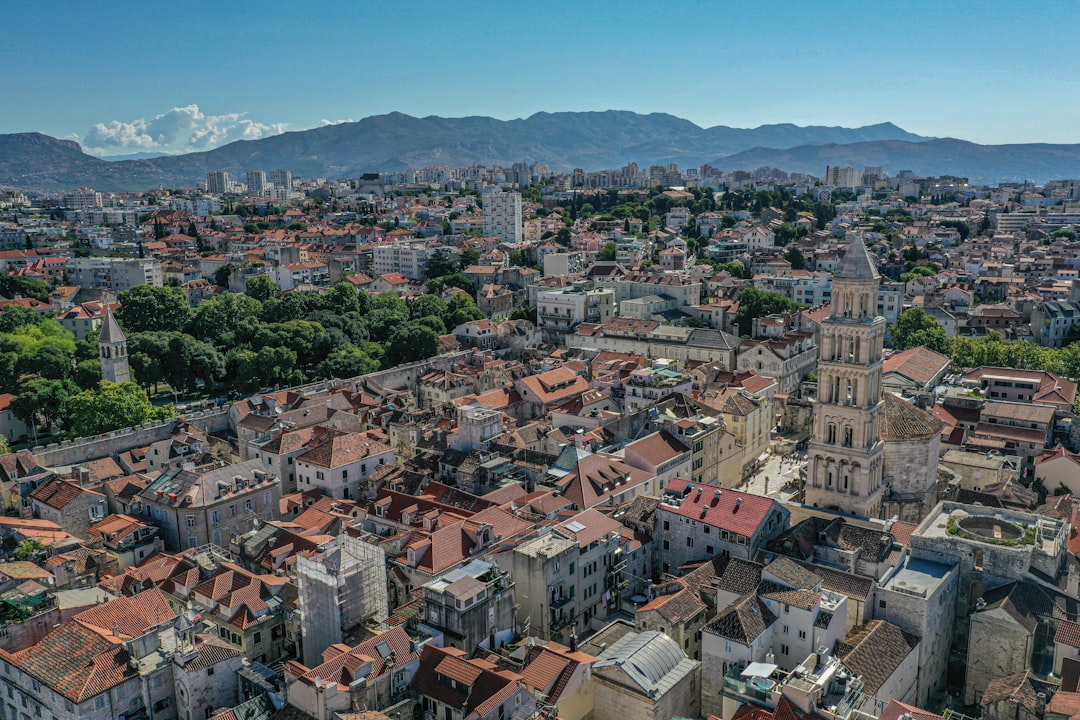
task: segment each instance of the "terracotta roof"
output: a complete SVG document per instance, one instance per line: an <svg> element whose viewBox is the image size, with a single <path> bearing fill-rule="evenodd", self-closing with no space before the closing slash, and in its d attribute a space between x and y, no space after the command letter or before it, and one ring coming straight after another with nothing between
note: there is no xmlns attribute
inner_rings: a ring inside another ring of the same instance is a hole
<svg viewBox="0 0 1080 720"><path fill-rule="evenodd" d="M85 494L90 494L104 501L104 496L81 487L73 482L58 480L54 480L43 484L37 488L31 493L30 497L37 501L54 508L61 510L71 503Z"/></svg>
<svg viewBox="0 0 1080 720"><path fill-rule="evenodd" d="M881 714L878 720L900 720L901 716L907 715L916 720L943 720L942 716L937 715L933 713L908 704L903 703L893 699Z"/></svg>
<svg viewBox="0 0 1080 720"><path fill-rule="evenodd" d="M905 632L895 625L881 620L873 620L852 630L843 642L838 642L835 653L851 671L863 678L868 696L874 694L917 646L919 639Z"/></svg>
<svg viewBox="0 0 1080 720"><path fill-rule="evenodd" d="M780 507L777 502L767 497L735 490L703 485L695 488L693 483L678 478L671 481L665 490L665 498L657 508L657 514L671 513L747 537L753 537L772 511ZM678 506L671 504L670 495L686 491L686 495Z"/></svg>
<svg viewBox="0 0 1080 720"><path fill-rule="evenodd" d="M1059 622L1054 639L1055 643L1062 643L1070 646L1074 648L1080 648L1080 625L1073 622L1063 620Z"/></svg>
<svg viewBox="0 0 1080 720"><path fill-rule="evenodd" d="M738 642L745 645L750 644L778 619L760 599L755 592L751 592L733 603L706 626L706 630L712 633Z"/></svg>
<svg viewBox="0 0 1080 720"><path fill-rule="evenodd" d="M136 676L137 672L122 644L106 638L76 622L69 622L50 633L35 645L13 654L0 650L0 657L17 666L23 671L74 703L79 703L102 693Z"/></svg>
<svg viewBox="0 0 1080 720"><path fill-rule="evenodd" d="M942 431L943 423L928 412L920 409L891 393L884 393L884 421L882 425L881 437L887 441L898 441L931 438Z"/></svg>
<svg viewBox="0 0 1080 720"><path fill-rule="evenodd" d="M950 362L948 357L923 346L919 346L891 354L883 362L883 373L896 373L922 386L926 385L940 373L947 368Z"/></svg>

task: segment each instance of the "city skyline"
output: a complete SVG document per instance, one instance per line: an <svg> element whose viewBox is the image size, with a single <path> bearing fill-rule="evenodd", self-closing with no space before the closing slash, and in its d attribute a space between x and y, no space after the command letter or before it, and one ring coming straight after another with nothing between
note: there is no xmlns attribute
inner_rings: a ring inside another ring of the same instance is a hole
<svg viewBox="0 0 1080 720"><path fill-rule="evenodd" d="M755 127L775 123L853 127L889 121L920 135L960 138L986 144L1080 141L1074 129L1080 119L1075 80L1051 71L1078 24L1066 3L1053 3L1017 22L1015 5L984 3L977 8L920 3L881 7L843 2L814 7L784 2L747 6L702 1L661 7L639 3L549 3L543 11L484 2L466 8L429 3L399 6L314 4L303 17L285 3L267 2L256 13L242 7L193 4L145 13L137 5L120 3L107 15L81 4L9 7L10 26L41 29L14 35L6 44L7 104L0 132L36 131L81 142L86 150L99 155L158 154L210 149L237 139L250 139L396 111L412 115L526 117L534 113L617 109L669 113L703 126Z"/></svg>

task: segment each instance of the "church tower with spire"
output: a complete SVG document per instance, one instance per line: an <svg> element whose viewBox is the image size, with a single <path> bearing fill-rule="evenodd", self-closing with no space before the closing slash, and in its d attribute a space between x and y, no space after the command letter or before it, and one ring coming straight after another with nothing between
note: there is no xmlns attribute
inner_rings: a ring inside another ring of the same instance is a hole
<svg viewBox="0 0 1080 720"><path fill-rule="evenodd" d="M126 339L110 309L107 309L99 339L99 351L102 379L119 384L131 381Z"/></svg>
<svg viewBox="0 0 1080 720"><path fill-rule="evenodd" d="M882 391L883 345L887 322L877 312L880 277L862 241L857 239L850 246L832 280L832 315L822 322L818 377L818 397L814 412L813 437L809 444L805 504L868 517L878 517L881 512L884 443L882 439L883 406Z"/></svg>

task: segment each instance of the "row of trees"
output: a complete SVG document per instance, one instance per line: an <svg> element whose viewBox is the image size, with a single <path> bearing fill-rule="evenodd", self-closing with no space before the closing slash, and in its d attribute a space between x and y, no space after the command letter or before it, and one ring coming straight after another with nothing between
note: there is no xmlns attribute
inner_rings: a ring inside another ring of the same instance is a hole
<svg viewBox="0 0 1080 720"><path fill-rule="evenodd" d="M102 382L96 335L79 342L55 319L15 305L0 312L0 392L14 393L13 412L30 426L81 437L170 416L171 407L154 407L146 396L166 384L177 394L220 391L248 394L261 388L297 384L320 378L350 377L430 357L439 352L439 337L461 324L484 317L471 296L459 292L446 299L430 293L408 302L393 294L369 295L344 282L318 296L282 291L271 278L261 275L248 280L245 294L225 293L206 299L193 310L181 288L141 286L120 294L121 308L115 313L128 339L128 357L134 383L119 385Z"/></svg>
<svg viewBox="0 0 1080 720"><path fill-rule="evenodd" d="M1026 340L1007 341L995 333L983 338L947 337L944 327L921 308L910 308L900 315L896 324L891 329L894 349L902 350L921 345L948 356L954 369L960 371L982 366L989 366L1048 371L1075 380L1080 380L1080 342L1074 342L1060 349L1048 348Z"/></svg>

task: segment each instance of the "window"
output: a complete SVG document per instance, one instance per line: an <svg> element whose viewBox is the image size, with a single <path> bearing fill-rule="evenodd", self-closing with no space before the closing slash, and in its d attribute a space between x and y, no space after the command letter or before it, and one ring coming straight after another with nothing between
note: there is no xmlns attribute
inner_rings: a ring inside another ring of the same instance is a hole
<svg viewBox="0 0 1080 720"><path fill-rule="evenodd" d="M270 506L272 503L272 495L271 491L264 492L264 497L263 504L266 506Z"/></svg>
<svg viewBox="0 0 1080 720"><path fill-rule="evenodd" d="M670 525L668 520L664 520L663 524L663 528L664 530L668 530L670 529Z"/></svg>
<svg viewBox="0 0 1080 720"><path fill-rule="evenodd" d="M253 635L253 643L257 645L261 643L261 631L256 631Z"/></svg>
<svg viewBox="0 0 1080 720"><path fill-rule="evenodd" d="M235 517L237 513L237 509L235 503L228 505L229 512L229 516L231 517Z"/></svg>
<svg viewBox="0 0 1080 720"><path fill-rule="evenodd" d="M886 607L886 602L884 599L880 599L882 600L879 600L879 609L885 609Z"/></svg>
<svg viewBox="0 0 1080 720"><path fill-rule="evenodd" d="M691 548L694 546L693 538L691 537L687 537L687 546Z"/></svg>
<svg viewBox="0 0 1080 720"><path fill-rule="evenodd" d="M289 457L287 461L288 466L289 465L293 465L294 461L294 458L290 457Z"/></svg>
<svg viewBox="0 0 1080 720"><path fill-rule="evenodd" d="M244 501L245 509L245 510L249 512L252 511L253 507L253 503L252 499L249 498Z"/></svg>
<svg viewBox="0 0 1080 720"><path fill-rule="evenodd" d="M714 553L714 549L712 545L707 545L706 548L706 553L710 555Z"/></svg>
<svg viewBox="0 0 1080 720"><path fill-rule="evenodd" d="M324 473L321 471L316 471L316 479L319 480L323 480L324 478Z"/></svg>
<svg viewBox="0 0 1080 720"><path fill-rule="evenodd" d="M342 479L348 479L348 470L346 469L342 471Z"/></svg>
<svg viewBox="0 0 1080 720"><path fill-rule="evenodd" d="M214 510L211 514L211 518L213 526L216 526L220 524L220 519L221 519L219 510Z"/></svg>
<svg viewBox="0 0 1080 720"><path fill-rule="evenodd" d="M782 632L786 635L789 634L789 626L784 624Z"/></svg>
<svg viewBox="0 0 1080 720"><path fill-rule="evenodd" d="M207 670L206 675L209 676L213 676L214 674L215 669L212 667L208 667Z"/></svg>
<svg viewBox="0 0 1080 720"><path fill-rule="evenodd" d="M189 528L194 528L196 525L196 519L194 515L185 515L186 526Z"/></svg>
<svg viewBox="0 0 1080 720"><path fill-rule="evenodd" d="M785 656L789 654L789 648L786 644L781 644L780 646L781 654Z"/></svg>
<svg viewBox="0 0 1080 720"><path fill-rule="evenodd" d="M193 536L188 536L187 541L187 548L193 548L197 547L197 537Z"/></svg>
<svg viewBox="0 0 1080 720"><path fill-rule="evenodd" d="M664 541L663 539L663 549L668 551L669 547L669 542L666 538Z"/></svg>
<svg viewBox="0 0 1080 720"><path fill-rule="evenodd" d="M784 613L789 613L790 611L790 605L785 603L784 606Z"/></svg>
<svg viewBox="0 0 1080 720"><path fill-rule="evenodd" d="M806 631L801 629L798 633L800 639L806 640Z"/></svg>

